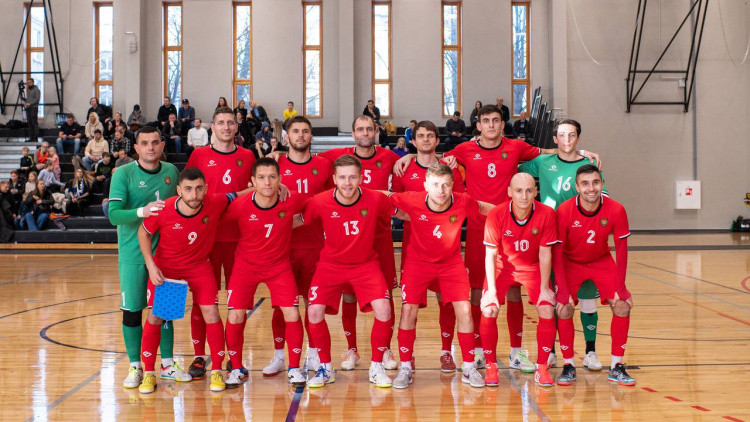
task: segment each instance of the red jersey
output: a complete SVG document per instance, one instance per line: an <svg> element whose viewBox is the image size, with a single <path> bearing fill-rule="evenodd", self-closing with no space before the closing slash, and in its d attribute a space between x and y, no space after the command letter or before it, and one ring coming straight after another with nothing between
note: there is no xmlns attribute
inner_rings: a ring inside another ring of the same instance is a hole
<svg viewBox="0 0 750 422"><path fill-rule="evenodd" d="M614 200L602 195L600 208L591 215L579 206L579 195L562 203L557 210L557 227L559 238L563 245L563 256L567 259L580 263L585 263L599 260L610 255L610 247L608 243L610 233L618 239L624 239L630 236L629 224L625 210L621 204Z"/></svg>
<svg viewBox="0 0 750 422"><path fill-rule="evenodd" d="M500 145L491 149L481 146L479 140L462 143L444 155L447 156L455 156L459 164L465 166L466 176L466 191L475 199L497 205L508 200L507 189L511 179L518 171L518 163L525 161L529 161L540 155L541 150L522 141L513 139L502 138ZM485 217L481 216L477 218L469 218L467 229L483 230Z"/></svg>
<svg viewBox="0 0 750 422"><path fill-rule="evenodd" d="M445 211L437 212L430 209L427 202L427 192L405 192L403 193L394 193L390 198L394 207L401 209L410 216L412 233L408 247L408 257L422 261L432 263L446 262L453 258L461 259L461 230L464 220L470 216L474 217L479 214L480 207L478 202L465 193L453 193L451 197L451 204Z"/></svg>
<svg viewBox="0 0 750 422"><path fill-rule="evenodd" d="M307 162L299 163L290 160L287 155L282 155L278 161L281 171L282 181L290 190L293 195L299 195L305 198L310 198L315 195L333 187L333 182L332 178L333 170L331 162L324 158L313 155ZM320 221L298 227L292 231L291 249L322 249L324 240L323 229Z"/></svg>
<svg viewBox="0 0 750 422"><path fill-rule="evenodd" d="M233 151L228 153L220 152L211 146L195 149L190 157L186 167L195 167L202 171L206 180L208 194L218 193L239 192L245 190L251 182L252 168L255 161L255 155L250 151L239 146ZM215 241L226 242L235 242L239 240L239 233L236 224L222 222L219 226Z"/></svg>
<svg viewBox="0 0 750 422"><path fill-rule="evenodd" d="M359 265L378 258L374 248L375 237L378 221L383 216L392 216L396 211L390 205L387 197L383 194L365 189L360 189L360 195L356 202L350 205L342 205L335 197L335 188L316 195L310 200L302 214L303 220L307 225L317 219L321 219L325 233L325 244L320 256L320 262L342 265Z"/></svg>
<svg viewBox="0 0 750 422"><path fill-rule="evenodd" d="M301 211L304 207L305 199L301 196L291 196L285 201L278 200L274 205L268 208L262 208L255 202L256 192L244 195L233 202L225 214L225 219L237 223L240 237L235 254L236 261L250 264L255 268L262 268L274 266L289 259L290 243L293 226L293 216Z"/></svg>
<svg viewBox="0 0 750 422"><path fill-rule="evenodd" d="M394 165L400 158L397 154L390 150L375 146L375 153L369 157L363 157L356 154L355 147L339 148L331 149L318 155L329 160L333 163L336 159L344 155L352 155L359 159L362 165L362 180L361 187L376 190L389 190L389 180Z"/></svg>
<svg viewBox="0 0 750 422"><path fill-rule="evenodd" d="M427 168L418 163L416 157L409 165L402 176L393 175L392 184L392 192L425 192L424 185ZM453 171L453 193L464 193L466 190L460 170L456 167ZM444 164L443 160L439 161Z"/></svg>
<svg viewBox="0 0 750 422"><path fill-rule="evenodd" d="M537 201L533 203L532 211L524 222L519 222L512 211L512 201L507 201L492 209L487 217L484 240L485 245L497 249L496 270L499 274L497 279L514 279L520 276L527 276L536 277L540 273L539 262L539 248L545 246L550 247L558 242L555 211L551 208Z"/></svg>
<svg viewBox="0 0 750 422"><path fill-rule="evenodd" d="M159 214L145 218L142 224L145 230L153 236L158 233L160 235L154 257L159 266L168 269L184 269L207 261L214 243L216 231L220 218L230 201L227 194L205 195L201 210L196 215L186 216L180 213L177 207L179 196L175 196L165 200L165 207Z"/></svg>

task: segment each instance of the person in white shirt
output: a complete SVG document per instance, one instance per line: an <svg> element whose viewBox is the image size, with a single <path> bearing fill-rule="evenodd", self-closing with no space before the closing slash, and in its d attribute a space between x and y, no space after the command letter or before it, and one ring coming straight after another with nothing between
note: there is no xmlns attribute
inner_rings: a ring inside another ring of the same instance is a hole
<svg viewBox="0 0 750 422"><path fill-rule="evenodd" d="M187 143L186 154L188 158L189 158L195 148L202 147L208 145L208 134L206 129L202 127L202 123L201 119L197 118L193 121L195 122L195 127L191 128L188 132L187 137Z"/></svg>

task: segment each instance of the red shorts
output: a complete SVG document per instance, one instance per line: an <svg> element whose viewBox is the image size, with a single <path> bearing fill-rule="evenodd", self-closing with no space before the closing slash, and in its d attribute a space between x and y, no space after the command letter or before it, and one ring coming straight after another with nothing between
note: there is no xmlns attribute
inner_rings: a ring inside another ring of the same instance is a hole
<svg viewBox="0 0 750 422"><path fill-rule="evenodd" d="M222 266L224 270L225 288L228 289L229 281L231 278L235 260L235 252L238 242L224 242L216 241L214 244L209 257L213 267L214 275L217 285L217 289L221 291L221 280Z"/></svg>
<svg viewBox="0 0 750 422"><path fill-rule="evenodd" d="M403 304L419 304L420 309L427 306L427 289L433 290L437 287L436 291L441 292L443 303L448 303L462 301L468 301L470 297L470 286L469 279L462 261L459 256L446 262L436 263L431 263L413 259L406 263L401 283L402 299Z"/></svg>
<svg viewBox="0 0 750 422"><path fill-rule="evenodd" d="M371 302L378 299L389 299L389 291L383 277L377 259L358 265L338 265L327 263L319 263L312 281L308 297L310 305L326 305L326 314L337 314L341 298L342 290L350 290L355 294L362 312L368 312L372 310Z"/></svg>
<svg viewBox="0 0 750 422"><path fill-rule="evenodd" d="M564 266L568 290L576 304L578 303L578 292L582 284L587 280L591 279L599 291L601 302L603 304L609 304L608 300L614 300L616 292L619 296L619 299L626 300L630 298L630 293L625 286L618 287L617 278L618 270L614 260L610 255L600 260L581 264L564 258Z"/></svg>
<svg viewBox="0 0 750 422"><path fill-rule="evenodd" d="M394 249L392 235L389 233L386 237L382 238L375 237L374 247L379 259L381 271L389 289L394 289L398 284L397 276L395 268L395 262Z"/></svg>
<svg viewBox="0 0 750 422"><path fill-rule="evenodd" d="M319 259L321 250L319 249L290 249L290 259L293 275L296 281L297 289L300 295L307 296Z"/></svg>
<svg viewBox="0 0 750 422"><path fill-rule="evenodd" d="M485 279L485 264L486 248L483 242L484 238L484 232L480 230L473 230L467 229L465 247L465 266L467 270L471 288L480 289L483 287Z"/></svg>
<svg viewBox="0 0 750 422"><path fill-rule="evenodd" d="M541 273L537 270L526 272L517 272L507 275L501 275L498 271L496 274L496 282L497 298L500 305L505 304L506 299L506 295L510 287L517 286L523 286L529 298L528 303L536 307L539 298L541 287ZM483 289L483 293L486 291L488 286L486 278L485 279Z"/></svg>
<svg viewBox="0 0 750 422"><path fill-rule="evenodd" d="M406 259L407 255L407 248L409 244L410 240L409 239L411 235L411 226L409 221L404 221L402 236L401 258L400 267L401 272L403 273L405 266Z"/></svg>
<svg viewBox="0 0 750 422"><path fill-rule="evenodd" d="M218 291L210 263L207 260L204 264L189 266L179 269L172 269L159 267L165 278L177 280L184 280L188 282L188 286L193 295L193 303L199 305L214 305L218 304ZM150 309L153 305L155 285L149 280L147 286L147 305Z"/></svg>
<svg viewBox="0 0 750 422"><path fill-rule="evenodd" d="M287 307L298 306L299 301L297 288L289 261L273 266L262 267L257 265L251 265L242 261L237 261L233 273L228 294L227 305L228 309L253 309L254 297L259 283L265 283L269 290L273 307Z"/></svg>

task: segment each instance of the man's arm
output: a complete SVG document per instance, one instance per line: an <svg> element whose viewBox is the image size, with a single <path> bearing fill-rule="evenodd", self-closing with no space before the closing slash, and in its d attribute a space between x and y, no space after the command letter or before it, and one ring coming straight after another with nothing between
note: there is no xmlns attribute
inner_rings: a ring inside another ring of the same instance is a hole
<svg viewBox="0 0 750 422"><path fill-rule="evenodd" d="M479 202L479 213L486 216L495 206L493 204L482 201L476 201Z"/></svg>
<svg viewBox="0 0 750 422"><path fill-rule="evenodd" d="M146 230L142 224L138 230L138 240L140 249L149 273L149 277L152 283L157 286L163 284L164 280L164 276L153 260L151 239L152 237Z"/></svg>
<svg viewBox="0 0 750 422"><path fill-rule="evenodd" d="M552 248L549 246L540 246L539 255L539 263L541 275L541 286L539 300L536 305L538 305L542 302L547 302L551 305L555 306L555 295L550 284L550 279L552 263Z"/></svg>
<svg viewBox="0 0 750 422"><path fill-rule="evenodd" d="M499 302L497 297L496 282L496 269L497 249L496 247L486 246L485 268L487 283L487 289L482 296L480 303L481 310L482 309L493 305L499 308Z"/></svg>

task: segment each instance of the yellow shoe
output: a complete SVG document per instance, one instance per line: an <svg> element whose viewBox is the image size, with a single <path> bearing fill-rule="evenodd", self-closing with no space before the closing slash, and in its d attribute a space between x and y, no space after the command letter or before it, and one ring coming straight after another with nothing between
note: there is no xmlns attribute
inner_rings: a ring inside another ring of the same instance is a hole
<svg viewBox="0 0 750 422"><path fill-rule="evenodd" d="M140 393L148 394L154 392L157 386L156 383L156 378L154 372L148 372L144 374L144 378L138 388Z"/></svg>
<svg viewBox="0 0 750 422"><path fill-rule="evenodd" d="M210 391L217 392L223 391L226 389L226 385L223 374L217 370L212 372L210 380L211 380L210 387Z"/></svg>

